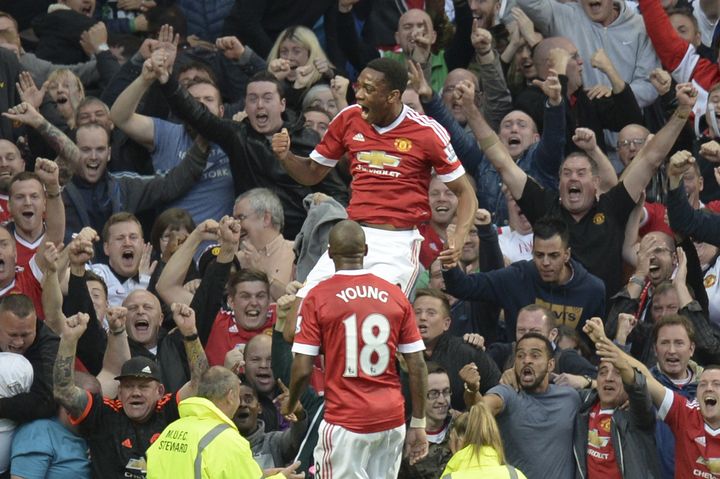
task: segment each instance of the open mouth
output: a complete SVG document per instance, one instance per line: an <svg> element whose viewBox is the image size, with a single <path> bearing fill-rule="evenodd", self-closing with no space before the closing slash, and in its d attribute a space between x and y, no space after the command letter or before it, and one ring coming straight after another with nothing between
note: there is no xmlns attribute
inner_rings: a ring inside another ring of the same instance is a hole
<svg viewBox="0 0 720 479"><path fill-rule="evenodd" d="M568 199L572 201L579 201L582 197L582 193L581 189L577 186L570 186L568 189Z"/></svg>
<svg viewBox="0 0 720 479"><path fill-rule="evenodd" d="M616 388L614 386L610 385L605 385L602 389L607 392L616 392Z"/></svg>
<svg viewBox="0 0 720 479"><path fill-rule="evenodd" d="M437 206L435 209L436 212L441 213L446 213L450 211L450 208L446 206Z"/></svg>
<svg viewBox="0 0 720 479"><path fill-rule="evenodd" d="M718 402L716 397L710 396L703 398L703 403L707 406L716 406Z"/></svg>
<svg viewBox="0 0 720 479"><path fill-rule="evenodd" d="M592 1L587 4L591 13L596 14L597 14L601 13L602 9L602 2L598 1Z"/></svg>
<svg viewBox="0 0 720 479"><path fill-rule="evenodd" d="M142 319L136 321L134 326L137 331L140 332L146 332L148 331L150 326L149 321Z"/></svg>
<svg viewBox="0 0 720 479"><path fill-rule="evenodd" d="M256 113L255 118L258 125L265 125L269 122L269 118L268 114L263 112L264 113Z"/></svg>
<svg viewBox="0 0 720 479"><path fill-rule="evenodd" d="M660 268L660 266L656 264L650 264L649 268L649 272L652 273L657 272Z"/></svg>
<svg viewBox="0 0 720 479"><path fill-rule="evenodd" d="M369 108L363 105L359 105L361 106L361 117L366 121L369 116L370 111Z"/></svg>
<svg viewBox="0 0 720 479"><path fill-rule="evenodd" d="M521 145L521 139L516 137L510 137L508 141L508 145L512 147L513 146L517 146Z"/></svg>
<svg viewBox="0 0 720 479"><path fill-rule="evenodd" d="M421 335L423 335L427 333L427 326L423 325L419 325L418 328Z"/></svg>
<svg viewBox="0 0 720 479"><path fill-rule="evenodd" d="M249 318L258 318L260 315L260 310L258 309L246 309L245 312L245 316Z"/></svg>
<svg viewBox="0 0 720 479"><path fill-rule="evenodd" d="M135 252L132 250L124 250L121 257L124 263L130 263L134 260Z"/></svg>
<svg viewBox="0 0 720 479"><path fill-rule="evenodd" d="M63 96L58 96L56 99L56 104L61 105L67 104L69 100L67 97Z"/></svg>
<svg viewBox="0 0 720 479"><path fill-rule="evenodd" d="M521 379L526 381L530 381L534 379L535 375L533 369L530 367L526 367L521 370Z"/></svg>
<svg viewBox="0 0 720 479"><path fill-rule="evenodd" d="M29 220L30 218L31 220L34 216L34 212L32 211L23 211L22 214L23 217Z"/></svg>
<svg viewBox="0 0 720 479"><path fill-rule="evenodd" d="M242 421L246 420L250 417L250 413L249 413L246 408L245 410L238 410L238 412L236 414L236 418Z"/></svg>
<svg viewBox="0 0 720 479"><path fill-rule="evenodd" d="M665 363L666 363L666 367L670 366L675 367L680 366L680 360L681 359L672 357L670 358L666 358Z"/></svg>
<svg viewBox="0 0 720 479"><path fill-rule="evenodd" d="M92 171L96 171L99 170L100 164L99 162L95 163L89 163L86 165L88 170Z"/></svg>

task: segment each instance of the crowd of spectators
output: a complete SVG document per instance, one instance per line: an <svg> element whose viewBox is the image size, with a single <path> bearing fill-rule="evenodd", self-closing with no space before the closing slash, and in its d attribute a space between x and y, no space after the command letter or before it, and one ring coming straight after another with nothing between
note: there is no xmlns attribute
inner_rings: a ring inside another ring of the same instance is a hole
<svg viewBox="0 0 720 479"><path fill-rule="evenodd" d="M182 437L169 423L212 418L205 431L195 424L193 454L205 456L205 468L226 467L237 475L204 477L324 477L313 457L325 408L325 365L345 359L321 354L313 362L310 384L291 415L286 414L299 307L324 263L331 227L346 218L358 220L368 235L368 261L376 252L368 232L386 242L381 271L411 271L397 282L410 301L427 362L425 417L429 452L422 460L402 458L399 478L527 477L532 478L720 478L720 260L720 1L714 0L95 0L0 0L0 479L191 477L192 463L171 462L152 468ZM399 354L396 361L409 424L412 368ZM413 245L410 262L395 256L387 229L401 230ZM432 159L433 176L400 174L394 167L415 162L418 154ZM345 123L355 109L387 143L377 143ZM435 140L391 132L408 117ZM228 448L203 447L206 432ZM398 228L377 205L405 218ZM340 158L332 158L342 142L355 142ZM390 89L390 77L407 80L407 87ZM401 115L379 118L382 107ZM402 66L398 76L383 61ZM309 157L315 169L296 166Z"/></svg>

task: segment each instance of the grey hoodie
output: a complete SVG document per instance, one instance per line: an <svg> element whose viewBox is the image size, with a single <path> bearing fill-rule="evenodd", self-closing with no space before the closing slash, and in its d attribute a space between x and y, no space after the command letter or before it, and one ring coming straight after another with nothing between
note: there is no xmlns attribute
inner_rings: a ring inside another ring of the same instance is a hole
<svg viewBox="0 0 720 479"><path fill-rule="evenodd" d="M263 421L258 418L256 431L245 437L251 445L254 460L259 464L262 469L278 467L282 467L292 462L299 449L306 432L308 424L307 413L302 420L292 424L290 428L284 431L277 431L265 432L265 426Z"/></svg>
<svg viewBox="0 0 720 479"><path fill-rule="evenodd" d="M614 2L619 11L619 17L607 27L592 21L585 13L579 2L561 3L556 0L510 0L510 3L517 3L529 17L544 36L561 36L569 38L576 46L583 61L583 78L584 88L588 88L601 84L610 86L609 79L599 70L592 67L590 63L592 56L598 49L603 48L621 76L630 86L641 108L650 105L657 97L657 92L650 82L649 77L652 70L660 66L651 42L647 34L641 16L628 9L622 0ZM509 12L512 5L508 5L505 11Z"/></svg>

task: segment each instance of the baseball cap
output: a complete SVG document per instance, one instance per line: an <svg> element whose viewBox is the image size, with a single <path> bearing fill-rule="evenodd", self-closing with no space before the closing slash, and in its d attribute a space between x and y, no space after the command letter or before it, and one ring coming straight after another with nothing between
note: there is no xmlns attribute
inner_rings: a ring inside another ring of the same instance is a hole
<svg viewBox="0 0 720 479"><path fill-rule="evenodd" d="M162 382L159 365L156 362L149 358L141 356L136 356L125 362L121 369L121 374L114 379L118 380L129 377L154 379L159 382Z"/></svg>

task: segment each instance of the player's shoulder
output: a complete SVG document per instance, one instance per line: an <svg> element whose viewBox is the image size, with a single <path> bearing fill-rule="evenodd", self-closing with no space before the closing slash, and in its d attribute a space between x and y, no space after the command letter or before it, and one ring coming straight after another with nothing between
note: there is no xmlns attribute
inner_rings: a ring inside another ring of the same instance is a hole
<svg viewBox="0 0 720 479"><path fill-rule="evenodd" d="M444 143L448 143L450 140L450 135L444 127L434 119L428 116L418 112L409 107L406 107L405 112L405 121L411 123L413 127L423 134L431 134L430 138L436 138Z"/></svg>
<svg viewBox="0 0 720 479"><path fill-rule="evenodd" d="M332 122L334 123L338 121L346 121L358 120L363 121L361 114L362 110L359 104L354 104L346 107L339 111L337 115L333 118Z"/></svg>

